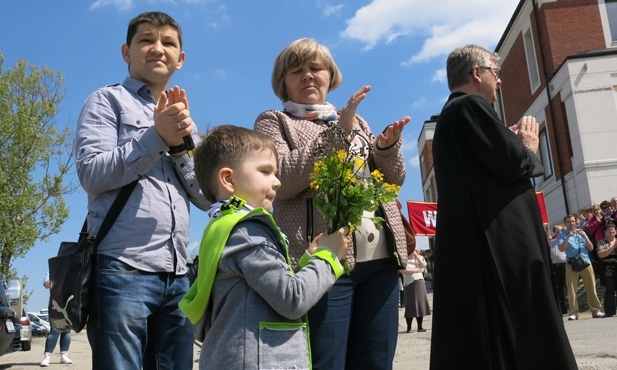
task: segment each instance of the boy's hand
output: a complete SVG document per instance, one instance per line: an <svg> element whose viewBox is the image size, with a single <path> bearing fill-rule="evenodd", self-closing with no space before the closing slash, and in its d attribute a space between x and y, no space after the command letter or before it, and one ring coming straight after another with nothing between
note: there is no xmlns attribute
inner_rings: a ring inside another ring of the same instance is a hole
<svg viewBox="0 0 617 370"><path fill-rule="evenodd" d="M347 236L348 232L348 227L344 227L339 229L334 233L329 235L319 234L311 243L308 250L311 255L315 252L318 247L321 246L325 247L331 250L339 259L343 259L346 257L349 247L350 241Z"/></svg>

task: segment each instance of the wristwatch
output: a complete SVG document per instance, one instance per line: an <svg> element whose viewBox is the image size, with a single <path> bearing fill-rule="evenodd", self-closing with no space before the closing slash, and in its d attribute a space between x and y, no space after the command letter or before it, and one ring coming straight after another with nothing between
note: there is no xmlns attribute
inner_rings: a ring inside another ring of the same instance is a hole
<svg viewBox="0 0 617 370"><path fill-rule="evenodd" d="M187 150L186 147L186 146L183 142L182 144L175 146L170 146L168 152L170 154L175 154L180 153Z"/></svg>

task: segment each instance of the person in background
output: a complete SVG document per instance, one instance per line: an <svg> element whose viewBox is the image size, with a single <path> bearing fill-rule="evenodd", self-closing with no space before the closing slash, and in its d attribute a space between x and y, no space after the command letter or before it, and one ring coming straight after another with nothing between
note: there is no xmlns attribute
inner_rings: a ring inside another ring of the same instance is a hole
<svg viewBox="0 0 617 370"><path fill-rule="evenodd" d="M355 92L340 112L326 100L327 94L341 84L342 76L328 49L314 40L303 38L290 43L276 58L272 75L272 88L285 109L264 111L256 119L254 128L273 139L279 155L278 172L282 185L274 202L274 219L290 240L289 250L292 263L296 264L305 251L306 240L312 236L307 233L307 200L315 196L315 190L310 188L310 176L316 163L335 149L347 149L358 156L356 162L362 164L358 176L369 177L372 170L379 169L383 174L384 181L399 186L403 184L406 172L404 159L401 150L402 132L411 117L403 117L388 126L376 137L366 121L355 112L372 88L365 85ZM406 239L399 210L394 201L373 212L365 212L362 224L352 235L353 243L346 258L352 273L341 277L319 303L309 311L310 335L314 370L335 369L392 369L398 331L398 269L404 269L407 258ZM321 213L314 211L314 233L327 231L327 224ZM385 220L378 229L370 217L380 216Z"/></svg>
<svg viewBox="0 0 617 370"><path fill-rule="evenodd" d="M592 243L595 246L597 242L603 238L604 234L602 226L603 219L605 216L603 211L599 206L595 204L591 206L591 217L588 219L584 230Z"/></svg>
<svg viewBox="0 0 617 370"><path fill-rule="evenodd" d="M586 206L580 210L580 214L575 216L577 219L577 228L584 229L587 225L588 221L593 217L593 209L595 205L596 204L593 204Z"/></svg>
<svg viewBox="0 0 617 370"><path fill-rule="evenodd" d="M200 370L245 369L310 369L311 352L306 335L309 329L304 316L344 272L340 259L344 259L349 245L346 227L326 236L319 235L312 241L294 272L290 264L285 237L269 214L281 183L276 176L277 152L270 138L258 132L241 127L223 125L210 130L196 150L195 159L195 170L202 192L214 205L209 212L210 220L199 250L201 265L197 280L180 303L180 307L196 326L197 339L203 341L199 364ZM207 261L214 261L209 270Z"/></svg>
<svg viewBox="0 0 617 370"><path fill-rule="evenodd" d="M545 173L536 153L539 143L538 135L539 127L534 117L526 116L509 128L502 122L491 104L495 103L501 83L498 55L478 45L468 45L457 49L448 56L446 66L448 83L451 93L441 112L435 128L432 151L438 195L436 234L434 247L433 306L430 365L431 370L482 369L578 369L554 296L551 280L549 248L535 191L529 179Z"/></svg>
<svg viewBox="0 0 617 370"><path fill-rule="evenodd" d="M552 230L553 234L549 236L549 242L551 249L551 272L556 301L562 315L567 315L567 309L565 292L566 290L566 253L560 250L557 242L559 234L566 230L564 225L555 225Z"/></svg>
<svg viewBox="0 0 617 370"><path fill-rule="evenodd" d="M611 204L609 201L605 200L600 203L600 207L602 214L603 217L612 217L614 211L611 206Z"/></svg>
<svg viewBox="0 0 617 370"><path fill-rule="evenodd" d="M88 195L88 234L95 236L120 189L135 181L139 181L115 223L98 247L93 279L91 308L87 324L87 333L92 352L93 370L123 369L193 369L193 337L191 323L178 307L178 303L188 290L187 259L190 202L205 210L211 205L200 192L193 169L193 161L184 142L195 129L188 107L186 92L177 86L166 91L172 75L183 66L185 60L180 26L169 15L159 12L144 12L129 22L125 44L121 47L122 58L129 66L129 75L122 84L110 85L97 90L87 98L78 120L74 150L77 172L81 184Z"/></svg>
<svg viewBox="0 0 617 370"><path fill-rule="evenodd" d="M610 214L610 203L607 201L602 201L599 206L594 204L591 208L591 213L592 215L589 219L584 230L594 247L589 253L589 258L592 264L596 278L599 278L600 285L605 286L605 275L603 262L598 254L597 242L604 238L604 223L612 221Z"/></svg>
<svg viewBox="0 0 617 370"><path fill-rule="evenodd" d="M71 341L71 329L60 331L54 327L52 323L50 323L50 331L46 339L45 344L44 357L40 364L40 367L45 367L49 366L53 352L59 338L60 338L60 349L61 353L60 364L71 364L74 362L68 357L68 353ZM49 278L49 272L47 272L43 284L46 289L51 289L51 282Z"/></svg>
<svg viewBox="0 0 617 370"><path fill-rule="evenodd" d="M566 266L566 282L568 298L569 316L568 320L577 320L579 311L577 292L579 284L579 279L582 279L587 295L587 302L592 312L592 318L602 318L606 316L602 310L602 306L597 295L594 270L589 257L589 252L595 248L586 233L580 229L575 228L576 222L575 216L571 214L564 217L564 222L566 230L559 235L557 241L560 251L565 252L568 262ZM587 267L580 271L574 271L569 261L579 254L588 263Z"/></svg>
<svg viewBox="0 0 617 370"><path fill-rule="evenodd" d="M609 220L604 223L604 238L598 242L598 256L602 259L605 269L605 287L604 306L606 317L612 317L616 314L617 304L617 300L616 296L617 290L617 250L616 231L617 227L614 222Z"/></svg>
<svg viewBox="0 0 617 370"><path fill-rule="evenodd" d="M406 332L411 334L411 329L413 318L416 318L417 326L417 332L426 332L422 324L424 316L428 316L431 314L430 309L425 282L423 275L423 271L427 266L427 262L421 254L418 249L414 249L413 254L408 258L406 269L401 271L404 277L405 301L405 316L407 327Z"/></svg>
<svg viewBox="0 0 617 370"><path fill-rule="evenodd" d="M610 203L612 212L611 216L614 220L616 218L615 215L617 212L617 197L613 197L610 199Z"/></svg>

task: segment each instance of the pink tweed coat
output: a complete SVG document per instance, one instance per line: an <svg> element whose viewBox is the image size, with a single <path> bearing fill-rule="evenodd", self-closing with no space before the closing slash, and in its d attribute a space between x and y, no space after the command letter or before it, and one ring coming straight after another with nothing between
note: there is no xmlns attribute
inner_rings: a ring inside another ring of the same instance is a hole
<svg viewBox="0 0 617 370"><path fill-rule="evenodd" d="M273 215L278 225L290 240L290 256L294 266L308 247L306 231L307 221L307 199L315 196L315 191L309 187L309 175L313 172L314 162L321 159L324 147L329 152L334 148L332 143L325 142L320 135L324 130L340 130L337 126L330 126L322 120L311 121L293 117L281 111L271 110L260 114L256 120L254 128L272 138L278 151L279 161L277 175L282 182L273 205ZM373 144L372 154L374 167L383 173L385 181L398 185L403 185L406 172L403 156L400 150L402 139L389 148L381 149L376 148L376 139L365 120L356 114L355 129ZM388 238L388 253L400 268L405 269L407 258L406 241L399 211L394 201L383 206L386 234ZM314 215L314 236L327 230L327 222L316 209ZM355 246L349 249L347 259L351 268L355 265Z"/></svg>

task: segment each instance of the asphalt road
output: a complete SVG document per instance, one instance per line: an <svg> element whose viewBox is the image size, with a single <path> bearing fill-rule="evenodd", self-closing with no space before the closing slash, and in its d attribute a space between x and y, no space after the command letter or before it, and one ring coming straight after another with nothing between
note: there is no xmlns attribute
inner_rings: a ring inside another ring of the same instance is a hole
<svg viewBox="0 0 617 370"><path fill-rule="evenodd" d="M592 319L590 312L582 312L578 321L568 321L564 318L566 329L580 369L585 370L617 370L617 318ZM415 319L412 328L412 333L405 333L406 327L402 309L400 311L398 344L394 364L394 370L423 370L429 368L430 341L432 322L432 315L424 318L424 327L427 331L419 334L415 330ZM68 369L91 370L91 356L86 334L84 330L80 334L73 333L69 356L75 362L71 365L63 365L59 363L60 358L59 350L57 346L48 369ZM0 370L31 370L38 367L43 357L45 338L34 338L31 352L13 352L0 357ZM199 347L195 346L194 357L195 361L193 369L198 370ZM432 294L429 294L429 300L432 301Z"/></svg>

